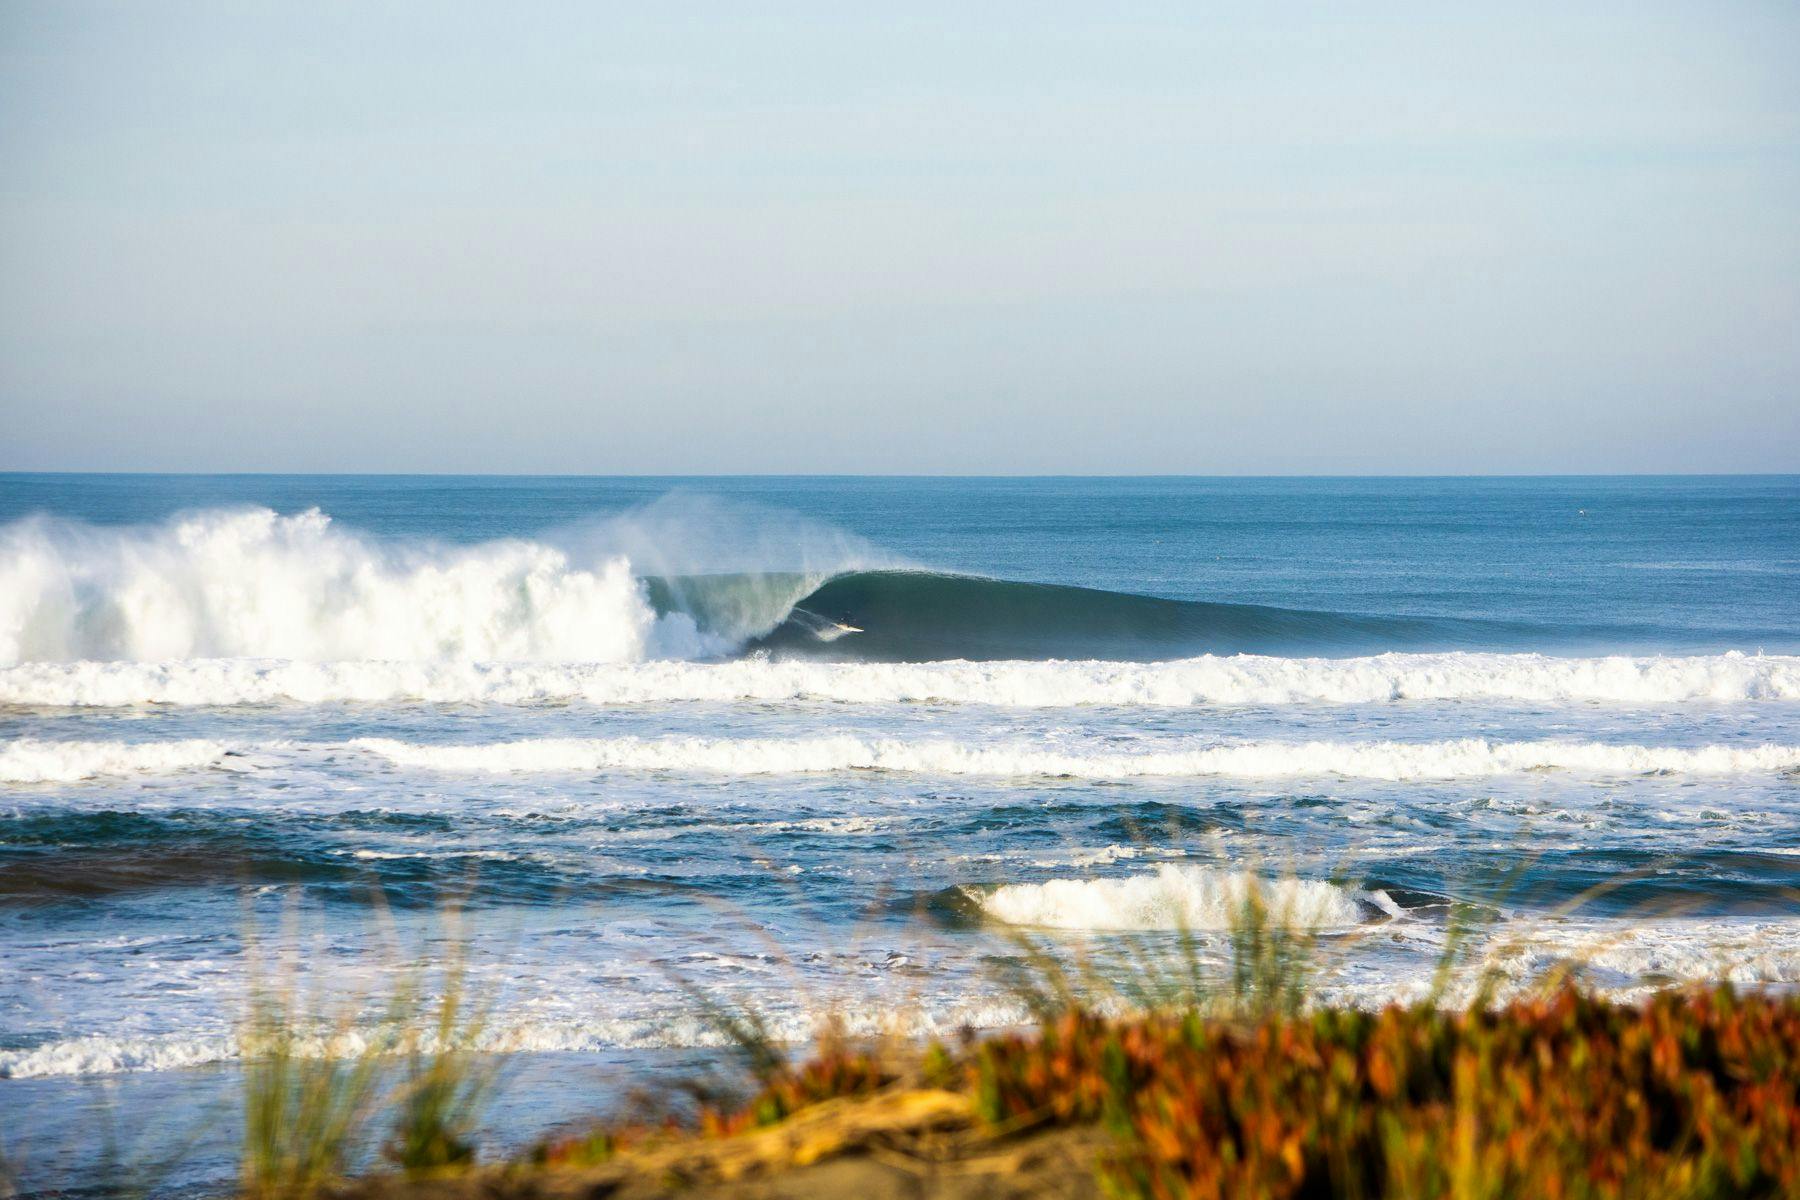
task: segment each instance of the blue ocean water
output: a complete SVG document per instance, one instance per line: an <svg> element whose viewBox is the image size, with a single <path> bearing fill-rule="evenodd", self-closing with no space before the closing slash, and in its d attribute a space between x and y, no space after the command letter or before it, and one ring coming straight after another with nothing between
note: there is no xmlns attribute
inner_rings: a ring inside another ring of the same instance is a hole
<svg viewBox="0 0 1800 1200"><path fill-rule="evenodd" d="M1622 991L1682 977L1793 984L1800 970L1800 478L1278 479L524 478L0 475L0 1106L37 1113L22 1134L42 1180L95 1168L72 1150L99 1103L122 1124L207 1108L227 1087L256 947L285 944L317 979L352 992L461 949L495 1010L486 1045L517 1060L538 1102L502 1104L491 1136L507 1145L718 1043L690 992L744 999L796 1039L828 1012L921 1032L1006 1026L1022 1014L995 974L1021 929L1069 952L1223 926L1249 872L1276 879L1293 911L1338 948L1324 992L1365 1004L1420 992L1437 960L1451 903L1477 904L1494 929L1489 950L1511 980L1579 956L1598 985ZM189 1180L229 1177L228 1145Z"/></svg>
<svg viewBox="0 0 1800 1200"><path fill-rule="evenodd" d="M1605 649L1734 648L1795 648L1800 631L1800 482L1793 476L1383 479L739 477L639 478L356 476L0 475L0 523L45 513L102 526L136 525L212 508L258 505L288 514L316 507L343 526L389 542L438 541L462 544L547 535L685 495L774 509L867 539L899 559L946 571L1166 597L1373 614L1470 617L1538 624L1548 640L1563 641L1570 627L1620 630Z"/></svg>

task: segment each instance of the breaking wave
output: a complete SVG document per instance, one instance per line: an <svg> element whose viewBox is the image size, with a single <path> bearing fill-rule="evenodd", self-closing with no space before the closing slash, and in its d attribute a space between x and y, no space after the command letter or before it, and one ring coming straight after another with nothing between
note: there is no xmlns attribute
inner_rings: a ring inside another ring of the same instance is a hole
<svg viewBox="0 0 1800 1200"><path fill-rule="evenodd" d="M215 765L228 753L226 747L216 742L199 739L149 743L130 743L115 741L68 742L22 739L0 745L0 783L27 784L72 782L95 777L174 772Z"/></svg>
<svg viewBox="0 0 1800 1200"><path fill-rule="evenodd" d="M1010 925L1053 929L1098 931L1229 930L1241 919L1253 887L1276 923L1306 929L1349 928L1378 917L1400 915L1400 909L1381 891L1362 893L1329 882L1288 878L1268 882L1250 873L1166 864L1153 873L1114 879L1055 879L1040 883L1005 884L991 889L965 889L985 916Z"/></svg>
<svg viewBox="0 0 1800 1200"><path fill-rule="evenodd" d="M1800 769L1800 747L1768 744L1744 747L1712 745L1691 749L1565 741L1492 742L1476 738L1429 742L1264 742L1118 753L1073 751L1028 744L1012 745L829 736L813 738L701 738L532 739L473 745L415 744L386 739L360 739L352 744L404 767L463 773L646 771L734 775L823 773L856 770L877 770L938 775L1005 777L1034 776L1116 779L1151 776L1269 778L1338 776L1394 781L1483 777L1551 769L1612 776L1651 773L1724 775Z"/></svg>
<svg viewBox="0 0 1800 1200"><path fill-rule="evenodd" d="M872 547L790 516L777 536L766 518L688 500L545 536L462 545L376 538L340 527L317 508L288 516L263 508L200 510L146 526L102 527L42 516L0 526L0 666L88 661L158 663L237 658L312 663L618 663L765 656L878 663L1075 660L1150 662L1238 654L1316 655L1665 644L1655 629L1544 626L1463 618L1351 614L1181 599L900 568Z"/></svg>
<svg viewBox="0 0 1800 1200"><path fill-rule="evenodd" d="M266 509L202 511L153 526L110 529L39 517L0 527L0 664L97 660L140 662L242 657L313 661L632 661L654 656L693 657L727 648L701 632L691 615L655 612L624 556L577 562L568 551L530 541L500 541L469 547L385 543L342 530L316 509L287 517Z"/></svg>

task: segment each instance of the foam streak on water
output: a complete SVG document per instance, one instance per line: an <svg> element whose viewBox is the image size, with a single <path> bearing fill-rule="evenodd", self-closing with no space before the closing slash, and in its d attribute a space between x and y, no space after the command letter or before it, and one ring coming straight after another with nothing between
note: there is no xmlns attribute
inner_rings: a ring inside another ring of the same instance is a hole
<svg viewBox="0 0 1800 1200"><path fill-rule="evenodd" d="M401 766L476 773L658 771L732 775L787 774L874 770L953 776L1044 776L1107 780L1144 776L1276 779L1335 775L1379 780L1456 779L1552 770L1608 775L1772 773L1800 769L1800 746L1707 746L1691 749L1558 741L1499 743L1476 739L1423 743L1265 742L1187 749L1150 748L1126 754L1072 751L1022 744L999 746L839 737L792 739L543 739L483 745L422 745L370 738L353 744Z"/></svg>
<svg viewBox="0 0 1800 1200"><path fill-rule="evenodd" d="M147 663L30 663L0 669L0 702L22 706L117 707L141 705L229 706L277 703L388 702L532 704L579 702L603 705L721 702L827 701L848 704L953 703L1006 707L1381 704L1404 701L1580 702L1644 705L1800 699L1800 657L1769 655L1551 657L1540 654L1398 653L1341 659L1217 656L1158 663L1032 662L837 663L746 660L719 663L551 664L368 661L321 663L234 659L205 659Z"/></svg>

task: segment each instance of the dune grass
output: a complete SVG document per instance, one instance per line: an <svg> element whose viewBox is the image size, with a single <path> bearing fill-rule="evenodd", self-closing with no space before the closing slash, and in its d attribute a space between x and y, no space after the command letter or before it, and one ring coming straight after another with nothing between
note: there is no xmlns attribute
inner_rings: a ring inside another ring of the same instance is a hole
<svg viewBox="0 0 1800 1200"><path fill-rule="evenodd" d="M382 1152L388 1162L414 1177L471 1167L477 1160L476 1136L482 1113L502 1079L502 1057L478 1049L488 1026L488 1005L472 993L459 947L443 971L436 1004L417 1006L425 1020L411 1022L402 1034L403 1073L390 1103L393 1111L392 1133Z"/></svg>
<svg viewBox="0 0 1800 1200"><path fill-rule="evenodd" d="M240 1033L243 1109L243 1142L240 1161L241 1190L255 1200L277 1200L305 1196L343 1175L360 1135L379 1104L389 1055L407 1017L406 998L397 994L385 1004L370 1033L358 1032L351 1008L329 1021L320 1020L315 997L302 994L289 970L279 982L253 979L247 1017Z"/></svg>
<svg viewBox="0 0 1800 1200"><path fill-rule="evenodd" d="M320 988L301 989L299 967L291 959L271 969L253 949L250 994L238 1041L242 1068L243 1139L240 1157L240 1191L253 1200L285 1200L312 1195L365 1164L372 1129L388 1128L381 1158L410 1177L468 1168L476 1162L475 1131L501 1070L494 1057L476 1052L488 1013L469 988L460 938L450 937L451 957L438 975L435 998L427 993L428 978L416 967L399 970L382 993L327 1000ZM442 915L447 928L456 924L453 908Z"/></svg>

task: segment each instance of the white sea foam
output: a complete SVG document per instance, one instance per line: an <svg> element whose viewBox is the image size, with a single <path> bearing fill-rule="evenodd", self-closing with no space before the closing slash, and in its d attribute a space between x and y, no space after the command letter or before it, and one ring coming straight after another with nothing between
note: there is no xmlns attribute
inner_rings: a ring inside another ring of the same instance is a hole
<svg viewBox="0 0 1800 1200"><path fill-rule="evenodd" d="M720 650L684 614L657 618L623 556L578 563L562 550L535 542L503 541L474 546L388 545L339 529L317 509L286 517L265 509L200 511L157 526L110 530L40 517L0 527L0 664L94 660L175 661L207 657L253 656L297 661L440 660L632 661L656 654L688 656Z"/></svg>
<svg viewBox="0 0 1800 1200"><path fill-rule="evenodd" d="M862 738L848 735L810 738L700 738L529 739L495 743L455 745L407 743L388 739L359 739L351 744L404 767L463 773L659 771L730 775L825 773L852 770L880 770L939 775L1005 777L1042 776L1100 779L1224 776L1246 778L1337 776L1398 781L1482 777L1546 770L1612 775L1655 773L1725 775L1800 769L1800 747L1767 744L1741 747L1713 745L1690 749L1564 741L1493 742L1476 738L1426 742L1264 742L1172 748L1165 741L1138 752L1088 752L1042 746Z"/></svg>
<svg viewBox="0 0 1800 1200"><path fill-rule="evenodd" d="M991 890L966 889L987 916L1010 925L1090 931L1225 930L1240 918L1252 887L1258 888L1270 912L1281 924L1312 929L1351 927L1392 906L1383 893L1371 893L1367 902L1359 901L1357 893L1329 882L1288 878L1265 882L1249 873L1167 864L1152 873L1119 878L1050 880L1042 883L1005 884Z"/></svg>
<svg viewBox="0 0 1800 1200"><path fill-rule="evenodd" d="M1620 922L1597 928L1590 925L1560 927L1549 923L1500 940L1488 960L1507 977L1522 980L1536 978L1559 964L1579 964L1587 981L1606 990L1640 989L1662 981L1728 981L1739 985L1800 984L1800 932L1793 923L1762 921L1712 922Z"/></svg>
<svg viewBox="0 0 1800 1200"><path fill-rule="evenodd" d="M1502 927L1476 949L1472 961L1496 969L1497 1000L1526 991L1549 970L1575 961L1585 965L1587 980L1602 993L1630 998L1659 983L1728 979L1743 986L1800 984L1800 925L1792 921L1676 920L1647 923L1524 923ZM991 918L1016 925L1093 932L1188 930L1204 936L1227 928L1241 906L1246 875L1166 866L1158 874L1118 880L1066 880L1006 886L977 896ZM479 1047L495 1053L570 1052L709 1047L727 1044L716 1023L680 1007L657 1012L653 998L562 994L547 1006L518 995L519 1007L496 1013L481 1035ZM845 1021L852 1035L914 1034L940 1037L960 1028L990 1029L1018 1025L1029 1018L1016 1000L978 983L933 996L908 995L896 1004L866 998L855 1004L786 1005L777 991L755 993L775 1041L805 1043L825 1021ZM55 1039L35 1046L0 1050L0 1080L178 1069L237 1059L240 1045L224 1021L185 1033L91 1033ZM1441 948L1442 927L1417 920L1390 924L1399 953L1363 970L1320 978L1317 1001L1370 1007L1428 995ZM1270 883L1268 896L1276 914L1326 930L1366 924L1396 911L1380 892L1363 895L1320 881ZM300 1054L357 1053L369 1042L353 1033L300 1040ZM1477 972L1447 993L1450 1003L1467 1003ZM593 1016L610 1008L627 1010L617 1015Z"/></svg>
<svg viewBox="0 0 1800 1200"><path fill-rule="evenodd" d="M57 1040L27 1049L0 1050L0 1080L172 1070L237 1060L242 1052L237 1038L228 1034L90 1035ZM475 1047L488 1053L579 1052L730 1047L730 1035L702 1014L682 1011L663 1016L495 1020L480 1034ZM881 1006L797 1008L764 1014L769 1037L777 1043L806 1044L828 1025L854 1037L890 1036L898 1032L920 1037L947 1036L962 1028L996 1028L1022 1024L1030 1015L1015 1001L1003 996L977 996L932 1007L913 1005L898 1009ZM352 1056L365 1052L379 1035L373 1030L353 1030L333 1035L296 1038L294 1051L304 1057ZM428 1052L436 1043L428 1033L420 1042Z"/></svg>
<svg viewBox="0 0 1800 1200"><path fill-rule="evenodd" d="M72 782L95 777L174 772L217 764L228 750L218 742L199 739L148 743L112 741L53 741L22 739L0 745L0 783L25 784Z"/></svg>
<svg viewBox="0 0 1800 1200"><path fill-rule="evenodd" d="M608 705L690 702L956 703L1010 707L1373 704L1413 701L1592 703L1620 706L1800 700L1800 656L1743 655L1561 658L1536 654L1393 654L1347 659L1211 656L1160 663L1081 661L886 664L785 661L520 663L376 660L343 662L226 658L147 662L33 662L0 668L0 704L32 706L230 705L343 701L518 704L578 702ZM596 657L638 653L651 627L642 613L621 625L637 632L593 648ZM462 644L505 642L505 630L467 631ZM408 633L442 647L443 639L428 631Z"/></svg>

